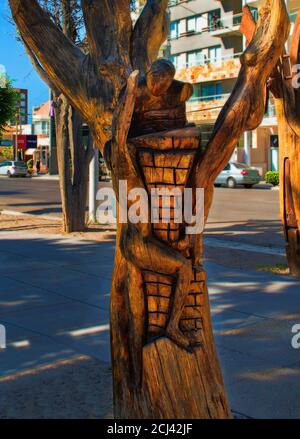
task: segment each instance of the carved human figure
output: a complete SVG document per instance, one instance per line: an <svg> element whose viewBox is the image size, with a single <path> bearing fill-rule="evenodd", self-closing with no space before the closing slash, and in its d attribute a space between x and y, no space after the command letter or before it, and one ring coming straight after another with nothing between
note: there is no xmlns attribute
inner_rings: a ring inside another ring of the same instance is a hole
<svg viewBox="0 0 300 439"><path fill-rule="evenodd" d="M152 163L145 164L147 169L141 164L138 144L142 142L153 141L153 135L163 132L163 136L158 135L156 142L159 148L155 151L157 158L160 152L159 145L164 137L172 139L175 134L170 131L179 128L184 129L187 125L185 110L185 102L191 96L193 87L189 84L174 80L175 69L171 62L164 60L159 60L153 63L148 73L137 81L137 75L131 80L135 82L135 104L127 142L123 143L124 153L129 159L118 168L118 179L127 180L128 191L138 187L143 187L147 189L149 194L151 189L147 183L147 176L144 172L152 172L155 168ZM179 346L189 350L200 343L200 334L195 338L187 337L181 330L179 325L186 299L190 291L190 285L193 275L192 265L193 261L185 256L192 241L189 236L184 236L184 229L182 224L178 226L178 236L164 240L155 234L150 218L150 208L147 222L135 224L129 222L122 225L120 245L123 256L130 261L141 271L154 274L172 276L169 301L173 304L165 310L167 323L164 333ZM200 145L197 128L193 134L193 151L188 157L190 165L198 150L194 145ZM184 146L189 146L189 139L192 133L188 130L182 132L176 131L176 137L182 136ZM183 176L181 188L185 186L190 169L182 169ZM189 150L177 148L176 161L181 154L186 154ZM112 162L114 162L113 151L117 152L112 141ZM124 111L126 111L126 92L124 98ZM160 170L166 170L167 166L161 166ZM135 201L129 201L128 209ZM149 317L145 315L149 327ZM148 147L148 155L152 148ZM174 156L175 149L170 152ZM160 186L165 186L162 180ZM147 340L151 339L150 333ZM143 335L139 334L141 340Z"/></svg>

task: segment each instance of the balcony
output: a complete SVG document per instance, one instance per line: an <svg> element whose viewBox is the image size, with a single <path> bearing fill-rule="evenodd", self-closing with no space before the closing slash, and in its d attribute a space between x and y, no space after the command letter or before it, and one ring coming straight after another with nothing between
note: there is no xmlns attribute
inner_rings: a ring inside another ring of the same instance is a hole
<svg viewBox="0 0 300 439"><path fill-rule="evenodd" d="M221 94L217 95L206 96L196 97L192 97L187 103L187 116L189 122L199 123L203 123L205 122L210 123L214 123L227 100L230 94Z"/></svg>
<svg viewBox="0 0 300 439"><path fill-rule="evenodd" d="M218 18L216 22L217 23L212 24L212 22L209 27L209 31L212 36L221 37L225 37L236 35L241 35L239 30L242 18L242 13L234 15L228 17Z"/></svg>
<svg viewBox="0 0 300 439"><path fill-rule="evenodd" d="M235 54L233 55L226 55L219 59L214 58L205 60L205 62L197 63L188 63L185 65L177 66L176 79L186 82L195 83L237 78L240 68L239 54Z"/></svg>

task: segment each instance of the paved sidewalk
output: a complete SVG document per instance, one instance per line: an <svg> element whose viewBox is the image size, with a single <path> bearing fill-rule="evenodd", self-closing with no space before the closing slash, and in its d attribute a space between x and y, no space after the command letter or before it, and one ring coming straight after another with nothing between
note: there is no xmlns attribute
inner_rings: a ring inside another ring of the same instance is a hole
<svg viewBox="0 0 300 439"><path fill-rule="evenodd" d="M62 360L73 361L83 355L104 366L110 362L109 336L109 294L115 242L100 242L69 238L56 235L37 235L19 232L0 232L0 324L6 325L8 349L0 352L0 395L6 379L14 378L18 390L18 378L29 371L44 370L50 364L64 364ZM231 406L234 411L255 418L300 418L300 351L291 347L291 326L300 322L300 281L286 277L254 272L247 272L208 262L206 266L207 270L215 335ZM111 387L107 386L105 394L111 405ZM65 385L68 378L67 374L64 378Z"/></svg>

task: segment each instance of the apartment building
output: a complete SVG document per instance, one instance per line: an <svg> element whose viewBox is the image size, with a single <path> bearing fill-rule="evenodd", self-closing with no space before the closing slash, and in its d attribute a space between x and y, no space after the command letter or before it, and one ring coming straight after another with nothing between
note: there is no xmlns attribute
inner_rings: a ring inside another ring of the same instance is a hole
<svg viewBox="0 0 300 439"><path fill-rule="evenodd" d="M32 128L33 134L37 135L37 149L35 153L34 159L40 161L41 171L48 171L49 156L50 152L50 112L51 102L47 101L39 106L33 108L32 123Z"/></svg>
<svg viewBox="0 0 300 439"><path fill-rule="evenodd" d="M194 84L194 93L187 105L188 120L202 126L203 130L202 143L206 144L218 115L229 96L236 81L240 67L239 58L244 48L244 39L239 29L242 17L242 8L247 3L255 20L258 16L258 7L262 1L240 0L169 0L170 29L168 41L164 44L163 53L171 59L177 70L176 78ZM263 176L267 170L278 170L278 132L274 104L270 98L268 111L260 127L254 131L246 133L239 141L233 156L234 160L245 162L257 168ZM300 0L286 0L292 23L294 23L300 6ZM138 6L142 7L145 2L141 1Z"/></svg>

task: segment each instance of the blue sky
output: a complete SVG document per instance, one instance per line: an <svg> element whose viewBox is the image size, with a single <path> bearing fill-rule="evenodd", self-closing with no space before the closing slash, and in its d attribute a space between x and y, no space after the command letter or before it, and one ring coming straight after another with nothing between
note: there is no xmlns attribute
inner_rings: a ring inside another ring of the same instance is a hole
<svg viewBox="0 0 300 439"><path fill-rule="evenodd" d="M40 104L48 99L48 88L41 80L35 71L30 62L21 43L16 41L16 32L15 28L8 20L10 16L8 2L7 0L0 0L0 64L4 65L8 75L13 81L13 86L20 88L25 88L29 90L29 113L32 114L32 107Z"/></svg>

